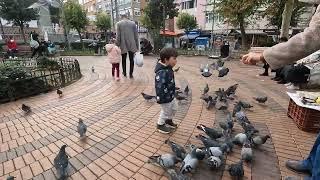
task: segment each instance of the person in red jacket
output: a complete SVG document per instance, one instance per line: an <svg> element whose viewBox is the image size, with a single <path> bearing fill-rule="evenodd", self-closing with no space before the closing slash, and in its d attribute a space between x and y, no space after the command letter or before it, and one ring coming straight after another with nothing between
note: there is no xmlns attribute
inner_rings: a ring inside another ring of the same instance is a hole
<svg viewBox="0 0 320 180"><path fill-rule="evenodd" d="M15 53L17 53L17 45L15 41L12 36L10 36L8 41L7 42L7 46L8 48L7 53L10 59L11 58L15 58Z"/></svg>

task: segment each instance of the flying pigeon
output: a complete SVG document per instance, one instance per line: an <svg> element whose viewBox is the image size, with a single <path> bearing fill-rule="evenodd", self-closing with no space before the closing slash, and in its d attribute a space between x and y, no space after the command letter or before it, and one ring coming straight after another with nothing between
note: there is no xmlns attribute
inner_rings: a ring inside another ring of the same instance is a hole
<svg viewBox="0 0 320 180"><path fill-rule="evenodd" d="M210 128L202 124L201 124L197 126L198 129L206 133L210 138L215 139L221 138L223 135L221 131L222 130L218 130L211 128Z"/></svg>
<svg viewBox="0 0 320 180"><path fill-rule="evenodd" d="M186 155L186 151L185 151L184 147L183 147L180 145L174 142L169 140L168 138L166 141L165 139L165 144L168 144L171 148L173 152L174 152L176 156L182 160L184 159Z"/></svg>
<svg viewBox="0 0 320 180"><path fill-rule="evenodd" d="M193 145L191 145L191 149L190 153L188 153L181 164L180 172L183 174L193 172L196 168L199 162L199 160L203 160L205 157L205 152L202 150L198 148Z"/></svg>
<svg viewBox="0 0 320 180"><path fill-rule="evenodd" d="M209 87L207 83L203 90L203 95L207 94L209 91Z"/></svg>
<svg viewBox="0 0 320 180"><path fill-rule="evenodd" d="M142 92L141 94L145 100L150 101L148 100L156 99L156 96L154 96L148 95Z"/></svg>
<svg viewBox="0 0 320 180"><path fill-rule="evenodd" d="M67 168L69 163L68 156L66 153L65 148L66 150L66 145L63 145L60 149L60 150L58 154L54 159L54 166L56 169L58 177L58 179L62 179L66 178L67 174Z"/></svg>
<svg viewBox="0 0 320 180"><path fill-rule="evenodd" d="M235 93L238 87L238 84L235 84L229 87L228 88L225 92L226 92L227 96L234 95L235 95Z"/></svg>
<svg viewBox="0 0 320 180"><path fill-rule="evenodd" d="M254 145L257 146L261 145L265 143L266 143L266 141L271 137L268 135L264 135L266 136L257 136L252 139Z"/></svg>
<svg viewBox="0 0 320 180"><path fill-rule="evenodd" d="M200 134L198 135L195 136L195 137L200 140L201 140L204 145L206 148L213 147L220 147L220 144L216 141L206 137Z"/></svg>
<svg viewBox="0 0 320 180"><path fill-rule="evenodd" d="M266 96L262 96L264 97L253 97L253 99L257 101L259 103L265 103L267 101L268 97Z"/></svg>
<svg viewBox="0 0 320 180"><path fill-rule="evenodd" d="M80 117L79 120L77 130L80 135L81 138L85 136L86 135L87 127L84 123L82 119Z"/></svg>
<svg viewBox="0 0 320 180"><path fill-rule="evenodd" d="M219 71L218 69L219 72L218 77L222 77L226 76L229 72L229 68L226 68L225 67L221 68Z"/></svg>
<svg viewBox="0 0 320 180"><path fill-rule="evenodd" d="M148 158L148 163L155 163L159 165L164 168L170 168L174 167L177 162L178 164L178 160L176 156L171 154L162 154L164 155L152 156Z"/></svg>
<svg viewBox="0 0 320 180"><path fill-rule="evenodd" d="M184 92L187 96L189 93L189 86L186 86L184 90Z"/></svg>
<svg viewBox="0 0 320 180"><path fill-rule="evenodd" d="M222 163L221 159L219 157L215 156L210 156L206 161L207 164L210 169L216 169L220 167Z"/></svg>
<svg viewBox="0 0 320 180"><path fill-rule="evenodd" d="M172 71L177 72L178 72L180 68L179 66L178 68L177 68Z"/></svg>
<svg viewBox="0 0 320 180"><path fill-rule="evenodd" d="M243 145L241 152L241 159L247 162L251 162L253 158L253 154L251 146L249 139L247 139Z"/></svg>
<svg viewBox="0 0 320 180"><path fill-rule="evenodd" d="M58 89L56 90L58 91L56 91L60 98L61 96L62 98L63 93L62 90Z"/></svg>
<svg viewBox="0 0 320 180"><path fill-rule="evenodd" d="M169 177L169 180L191 180L189 176L188 178L188 176L176 171L176 170L172 168L173 169L167 169L167 171L166 171Z"/></svg>
<svg viewBox="0 0 320 180"><path fill-rule="evenodd" d="M22 104L21 109L27 114L31 112L31 107L24 104Z"/></svg>
<svg viewBox="0 0 320 180"><path fill-rule="evenodd" d="M91 69L92 73L96 72L95 71L95 69L93 65Z"/></svg>
<svg viewBox="0 0 320 180"><path fill-rule="evenodd" d="M228 169L230 176L235 177L237 177L239 179L244 176L243 162L241 159L238 163L232 164L230 165Z"/></svg>

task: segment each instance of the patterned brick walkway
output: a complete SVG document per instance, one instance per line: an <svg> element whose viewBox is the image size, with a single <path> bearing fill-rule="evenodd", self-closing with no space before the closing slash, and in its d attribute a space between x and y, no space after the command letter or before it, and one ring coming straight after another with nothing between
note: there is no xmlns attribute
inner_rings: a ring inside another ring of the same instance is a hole
<svg viewBox="0 0 320 180"><path fill-rule="evenodd" d="M79 59L84 77L77 82L63 89L64 93L63 98L58 98L56 94L52 92L6 104L0 105L0 180L11 174L19 179L55 179L55 170L53 166L53 160L62 144L68 144L67 153L71 156L70 160L69 179L120 179L134 179L138 180L147 179L167 179L162 169L146 162L148 156L161 153L170 152L169 147L162 142L169 137L178 143L185 144L189 142L200 145L199 141L195 137L199 132L195 127L200 123L211 126L223 116L221 112L213 110L207 110L200 98L200 92L205 83L209 84L212 90L222 87L226 88L235 83L241 84L237 92L239 99L246 100L255 106L253 110L248 112L249 118L258 129L264 134L271 134L272 140L259 149L254 151L255 159L253 163L245 165L245 179L275 180L287 175L294 174L284 167L284 161L288 159L302 159L308 154L316 135L300 131L286 115L288 100L283 86L271 82L268 77L256 77L260 69L243 65L238 62L227 62L226 66L230 67L231 71L227 77L221 78L204 78L199 75L199 67L201 63L206 64L208 59L201 57L179 57L180 70L176 75L176 81L179 87L190 86L192 96L187 103L181 103L175 119L179 124L179 128L172 135L163 135L155 131L155 124L160 110L158 104L145 102L139 94L143 91L149 94L154 94L153 82L155 58L147 58L143 68L136 68L134 80L124 79L119 82L114 82L111 77L110 66L102 57L80 57ZM227 171L209 171L203 164L192 178L194 179L231 179ZM88 126L88 140L84 142L80 141L76 132L77 119L81 117ZM265 106L256 104L251 97L257 95L266 95L270 98ZM238 161L240 156L240 147L226 158L227 165ZM33 113L25 117L19 108L23 102L32 107ZM92 63L95 67L97 73L91 73ZM236 131L240 131L240 127L236 125Z"/></svg>

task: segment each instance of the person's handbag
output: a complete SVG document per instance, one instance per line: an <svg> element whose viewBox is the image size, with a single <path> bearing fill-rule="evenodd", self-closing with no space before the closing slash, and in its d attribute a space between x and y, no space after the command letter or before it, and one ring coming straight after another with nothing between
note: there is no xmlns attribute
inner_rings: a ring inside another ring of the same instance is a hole
<svg viewBox="0 0 320 180"><path fill-rule="evenodd" d="M141 52L136 52L134 56L134 60L135 64L139 67L142 67L143 65L143 54L139 53Z"/></svg>
<svg viewBox="0 0 320 180"><path fill-rule="evenodd" d="M36 49L39 47L39 43L37 41L33 40L33 38L31 34L30 47Z"/></svg>

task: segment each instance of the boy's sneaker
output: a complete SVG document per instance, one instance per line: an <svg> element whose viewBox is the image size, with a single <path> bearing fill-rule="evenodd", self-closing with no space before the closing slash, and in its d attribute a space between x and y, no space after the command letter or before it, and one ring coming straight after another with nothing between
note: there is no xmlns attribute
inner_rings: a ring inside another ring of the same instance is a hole
<svg viewBox="0 0 320 180"><path fill-rule="evenodd" d="M167 127L165 124L161 125L157 124L157 129L160 133L169 134L171 132L171 128Z"/></svg>
<svg viewBox="0 0 320 180"><path fill-rule="evenodd" d="M170 126L172 128L177 128L177 124L173 123L172 119L167 119L166 121L165 119L165 124Z"/></svg>

